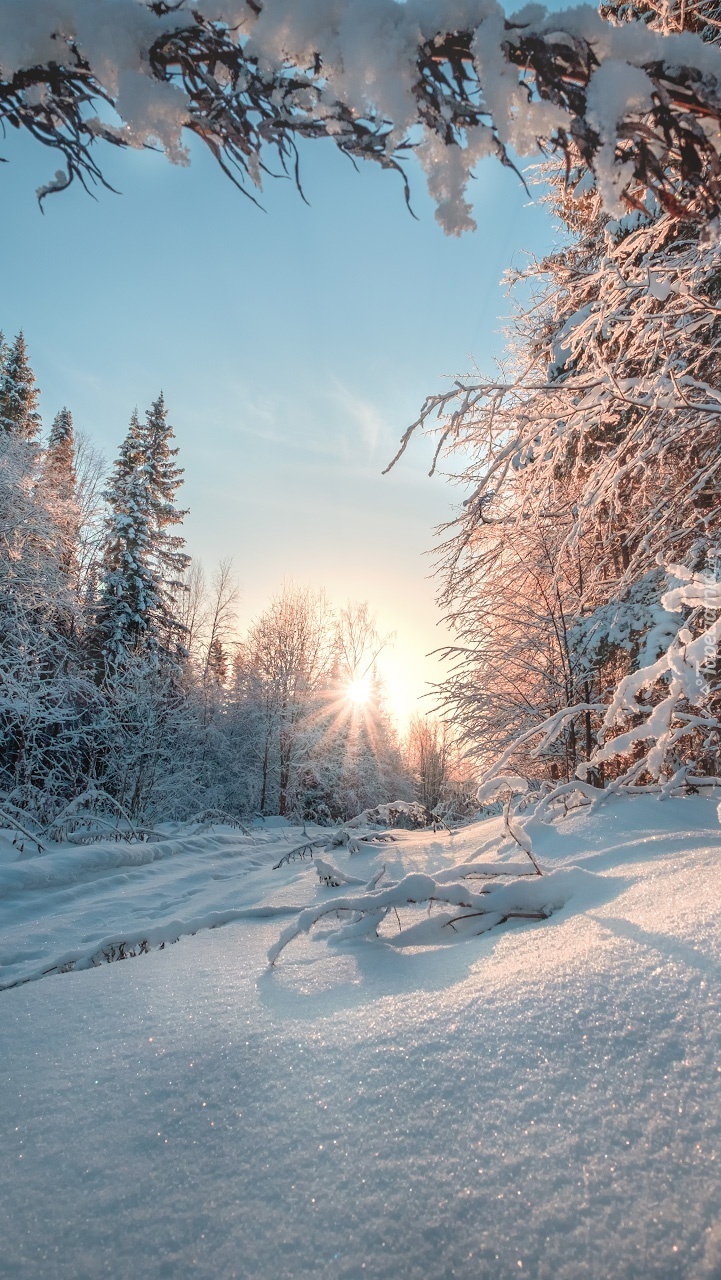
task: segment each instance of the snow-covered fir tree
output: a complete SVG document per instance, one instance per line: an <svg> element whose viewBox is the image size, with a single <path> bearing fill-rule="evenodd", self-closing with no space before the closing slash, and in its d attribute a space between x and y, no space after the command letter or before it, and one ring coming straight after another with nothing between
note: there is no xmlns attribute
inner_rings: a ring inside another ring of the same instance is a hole
<svg viewBox="0 0 721 1280"><path fill-rule="evenodd" d="M106 543L101 573L96 624L97 642L106 666L118 665L125 655L143 652L174 661L178 659L183 628L177 607L177 593L183 590L183 575L189 561L182 536L169 531L181 522L185 513L176 508L173 501L182 479L182 469L176 466L177 448L172 447L173 432L161 394L148 411L143 425L134 411L106 495L109 508Z"/></svg>
<svg viewBox="0 0 721 1280"><path fill-rule="evenodd" d="M211 642L208 653L206 668L209 679L216 688L221 689L227 682L229 671L229 665L228 656L220 639L216 639Z"/></svg>
<svg viewBox="0 0 721 1280"><path fill-rule="evenodd" d="M44 469L49 482L54 486L57 495L62 502L74 499L77 482L75 467L75 442L72 415L65 406L56 414L51 427L44 459Z"/></svg>
<svg viewBox="0 0 721 1280"><path fill-rule="evenodd" d="M67 578L72 577L76 589L78 584L78 557L80 538L81 516L76 468L76 447L72 416L65 406L54 418L42 460L41 471L41 483L45 488L48 500L53 504L55 521L60 537L60 560L62 569Z"/></svg>
<svg viewBox="0 0 721 1280"><path fill-rule="evenodd" d="M0 376L0 432L30 444L37 444L41 429L41 420L38 406L39 392L29 360L24 335L20 330L12 344L4 351Z"/></svg>
<svg viewBox="0 0 721 1280"><path fill-rule="evenodd" d="M175 501L178 490L182 484L183 470L175 461L180 450L173 444L174 432L169 420L162 391L146 413L141 431L143 464L152 532L152 560L156 573L160 606L157 621L159 637L166 651L171 652L181 643L183 630L178 611L178 595L185 591L184 578L190 559L185 550L185 538L175 531L187 513L177 508Z"/></svg>
<svg viewBox="0 0 721 1280"><path fill-rule="evenodd" d="M157 573L153 563L154 541L153 517L145 463L144 436L136 410L134 410L126 436L120 448L105 497L108 504L107 533L102 565L95 627L98 647L106 669L123 663L125 658L142 650L156 650L159 639L154 620L162 606Z"/></svg>
<svg viewBox="0 0 721 1280"><path fill-rule="evenodd" d="M0 787L5 803L50 811L58 796L73 790L82 769L87 747L88 711L95 696L83 671L77 635L80 618L69 569L78 523L69 519L73 500L45 481L43 456L39 448L40 416L37 407L39 393L21 334L4 358L1 380L4 429L0 433Z"/></svg>

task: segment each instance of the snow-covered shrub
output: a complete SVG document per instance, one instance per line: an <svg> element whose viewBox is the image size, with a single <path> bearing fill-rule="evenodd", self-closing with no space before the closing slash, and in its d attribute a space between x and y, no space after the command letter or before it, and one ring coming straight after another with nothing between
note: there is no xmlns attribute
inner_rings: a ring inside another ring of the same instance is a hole
<svg viewBox="0 0 721 1280"><path fill-rule="evenodd" d="M681 565L669 564L666 569L672 584L661 597L658 611L667 632L669 615L681 614L674 637L660 656L625 675L614 689L607 704L582 705L561 710L524 733L522 739L511 743L491 766L478 794L484 800L495 790L523 791L525 780L503 775L507 762L524 746L536 759L549 749L569 718L591 709L601 722L597 741L587 762L580 762L573 778L555 787L547 786L531 810L534 817L542 816L561 800L565 805L574 794L598 802L612 794L651 790L667 796L674 788L721 784L718 760L721 752L721 580L711 571L696 573Z"/></svg>

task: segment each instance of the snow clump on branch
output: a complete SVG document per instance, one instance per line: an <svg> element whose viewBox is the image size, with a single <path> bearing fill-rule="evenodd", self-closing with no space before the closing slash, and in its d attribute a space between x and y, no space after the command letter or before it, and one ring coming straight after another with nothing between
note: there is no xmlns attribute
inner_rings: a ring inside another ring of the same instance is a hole
<svg viewBox="0 0 721 1280"><path fill-rule="evenodd" d="M182 133L189 129L207 145L226 174L245 191L260 187L269 151L297 180L297 139L330 137L349 157L370 159L402 173L402 163L413 151L424 169L440 223L449 235L474 227L467 184L478 161L491 153L513 168L510 150L527 157L550 147L590 170L610 213L640 207L649 190L667 209L703 220L717 215L721 206L719 150L721 54L692 33L663 35L638 22L615 27L588 5L549 15L542 6L531 6L508 18L495 0L268 0L71 0L4 0L0 15L0 119L62 153L67 166L67 183L58 175L41 190L44 196L72 181L106 182L94 154L99 140L120 147L160 146L174 163L188 161Z"/></svg>

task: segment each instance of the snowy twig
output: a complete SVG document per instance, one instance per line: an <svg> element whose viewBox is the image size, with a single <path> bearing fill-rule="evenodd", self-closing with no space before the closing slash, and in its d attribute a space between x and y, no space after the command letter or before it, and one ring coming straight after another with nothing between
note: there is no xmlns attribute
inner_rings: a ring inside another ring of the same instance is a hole
<svg viewBox="0 0 721 1280"><path fill-rule="evenodd" d="M546 913L536 912L508 911L498 919L497 924L502 924L513 918L531 920L544 920L548 918ZM489 914L488 912L467 912L444 921L442 927L454 927L459 921Z"/></svg>
<svg viewBox="0 0 721 1280"><path fill-rule="evenodd" d="M13 829L15 829L23 836L35 844L39 852L45 852L45 848L35 835L31 833L20 824L17 819L9 814L4 810L0 808L0 816L6 819Z"/></svg>
<svg viewBox="0 0 721 1280"><path fill-rule="evenodd" d="M306 842L291 849L281 857L279 861L273 866L272 870L277 870L285 864L289 863L297 858L302 860L307 855L314 856L314 850L317 848L327 848L326 839L322 838L305 841Z"/></svg>

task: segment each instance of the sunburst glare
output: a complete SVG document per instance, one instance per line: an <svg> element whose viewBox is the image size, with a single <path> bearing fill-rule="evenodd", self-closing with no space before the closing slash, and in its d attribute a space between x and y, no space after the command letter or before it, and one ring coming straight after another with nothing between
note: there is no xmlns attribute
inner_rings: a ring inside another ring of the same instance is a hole
<svg viewBox="0 0 721 1280"><path fill-rule="evenodd" d="M371 692L371 683L368 676L351 681L347 687L346 694L349 701L355 706L360 707L366 705L369 700Z"/></svg>

